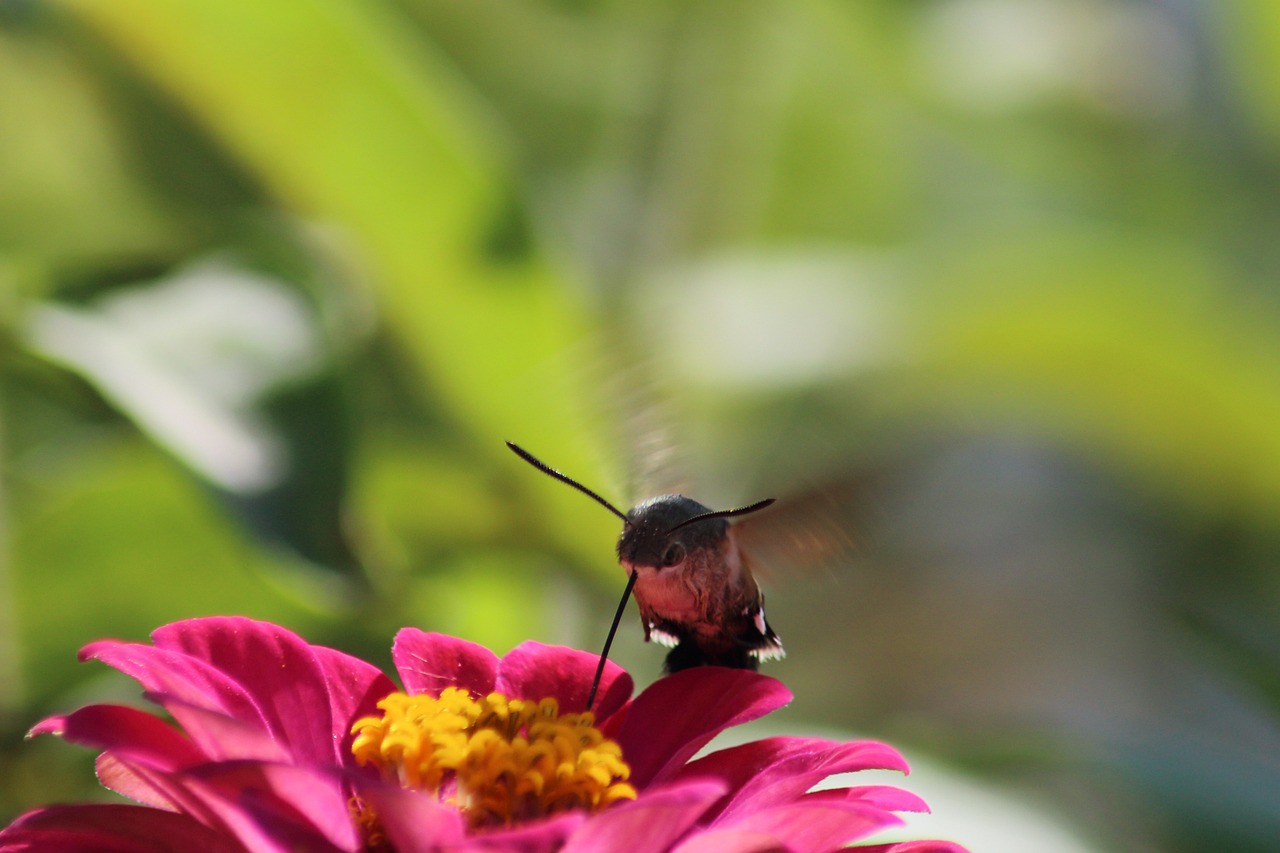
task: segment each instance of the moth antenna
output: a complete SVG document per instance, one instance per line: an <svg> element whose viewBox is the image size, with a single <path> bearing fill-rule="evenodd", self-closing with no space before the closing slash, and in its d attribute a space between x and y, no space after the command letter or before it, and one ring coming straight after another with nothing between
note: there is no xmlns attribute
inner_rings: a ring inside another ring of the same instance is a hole
<svg viewBox="0 0 1280 853"><path fill-rule="evenodd" d="M714 518L745 515L765 508L773 504L776 499L768 498L747 506L728 510L712 511L694 516L676 525L668 531L668 535L686 526L702 521Z"/></svg>
<svg viewBox="0 0 1280 853"><path fill-rule="evenodd" d="M623 521L624 525L631 526L627 516L598 494L559 471L548 466L513 442L506 441L506 446L531 465L543 473L583 493L610 511ZM591 710L594 701L613 640L625 609L626 604L632 592L638 577L637 572L632 571L614 617L600 657L586 703L586 710Z"/></svg>
<svg viewBox="0 0 1280 853"><path fill-rule="evenodd" d="M506 445L515 453L531 465L543 473L570 486L591 498L621 519L624 523L630 525L627 516L598 494L559 471L548 466L513 442L505 441Z"/></svg>
<svg viewBox="0 0 1280 853"><path fill-rule="evenodd" d="M638 573L633 570L630 575L617 609L603 647L586 703L586 710L590 711L592 707L614 637L629 598L637 581Z"/></svg>

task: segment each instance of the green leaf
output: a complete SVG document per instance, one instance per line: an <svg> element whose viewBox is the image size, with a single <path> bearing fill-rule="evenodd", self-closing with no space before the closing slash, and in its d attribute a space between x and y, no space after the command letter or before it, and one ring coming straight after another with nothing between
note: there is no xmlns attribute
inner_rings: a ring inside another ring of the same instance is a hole
<svg viewBox="0 0 1280 853"><path fill-rule="evenodd" d="M559 275L535 255L492 252L512 221L510 176L492 133L447 69L424 44L409 40L402 22L382 8L336 0L282 0L268 4L198 0L157 3L135 0L108 4L70 0L60 4L100 34L157 86L184 107L284 204L301 215L335 223L348 233L371 272L370 281L383 318L419 372L420 380L473 437L478 456L511 469L501 440L518 439L584 479L602 468L596 422L578 386L579 360L597 358L582 350L586 315ZM549 523L562 543L582 543L582 505L570 495L553 493L545 501ZM587 523L603 532L608 518Z"/></svg>

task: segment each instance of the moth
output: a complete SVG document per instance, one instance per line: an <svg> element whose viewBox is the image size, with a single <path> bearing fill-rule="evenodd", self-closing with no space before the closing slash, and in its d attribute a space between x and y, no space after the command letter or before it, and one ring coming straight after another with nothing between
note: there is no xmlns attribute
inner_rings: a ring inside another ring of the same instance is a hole
<svg viewBox="0 0 1280 853"><path fill-rule="evenodd" d="M514 443L507 442L507 447L539 471L587 495L619 518L624 524L616 546L619 563L628 573L628 582L608 636L596 676L597 684L628 598L634 592L646 638L671 647L663 667L668 674L704 664L755 670L761 661L784 657L782 642L765 617L764 597L753 575L750 560L729 519L760 511L774 503L773 497L736 509L713 510L684 495L665 494L643 501L625 513L587 487L541 461ZM596 687L594 683L587 703L590 708Z"/></svg>

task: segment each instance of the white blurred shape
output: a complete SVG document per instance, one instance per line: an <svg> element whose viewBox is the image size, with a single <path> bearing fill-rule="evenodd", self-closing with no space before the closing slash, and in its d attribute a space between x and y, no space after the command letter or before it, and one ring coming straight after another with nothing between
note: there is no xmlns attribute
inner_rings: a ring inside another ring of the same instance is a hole
<svg viewBox="0 0 1280 853"><path fill-rule="evenodd" d="M1116 113L1158 116L1177 111L1189 103L1190 77L1189 49L1171 21L1156 4L1141 5L1093 0L944 0L923 17L918 31L920 64L937 90L954 102L967 108L996 112L1020 107L1047 97L1064 95L1077 98L1099 109Z"/></svg>
<svg viewBox="0 0 1280 853"><path fill-rule="evenodd" d="M85 309L46 304L31 312L25 332L32 349L79 372L156 440L205 477L226 490L244 493L262 491L277 483L287 469L286 450L274 431L252 408L270 389L313 373L323 364L324 352L309 306L284 284L264 276L209 262L186 270L169 280L112 295Z"/></svg>
<svg viewBox="0 0 1280 853"><path fill-rule="evenodd" d="M798 253L791 255L748 255L715 259L667 273L653 288L644 290L644 332L683 380L708 384L765 387L826 380L884 359L889 342L896 337L886 301L878 295L886 277L883 264L845 255Z"/></svg>
<svg viewBox="0 0 1280 853"><path fill-rule="evenodd" d="M1001 109L1040 97L1047 92L1062 87L1072 73L1071 43L1073 26L1066 10L1055 0L949 0L936 6L930 17L926 18L921 30L923 67L931 71L931 81L954 100L973 106Z"/></svg>
<svg viewBox="0 0 1280 853"><path fill-rule="evenodd" d="M905 789L923 798L932 810L926 814L901 814L905 826L876 834L868 843L883 843L921 839L940 839L960 843L973 853L1099 853L1099 849L1077 837L1051 817L999 790L981 785L975 779L963 777L913 757L911 761L912 772L906 777L892 771L867 770L833 776L818 785L818 789L835 787L883 784Z"/></svg>
<svg viewBox="0 0 1280 853"><path fill-rule="evenodd" d="M878 785L885 785L908 791L922 798L930 809L930 813L898 813L904 824L859 840L858 844L880 844L913 840L944 840L960 844L973 853L1100 853L1100 848L1088 844L1043 811L1001 789L987 786L972 777L960 775L907 751L911 772L906 776L893 770L867 770L831 775L811 790ZM846 731L810 726L801 731L779 729L772 719L764 719L724 731L696 754L695 758L765 737L815 737L844 742L864 739Z"/></svg>

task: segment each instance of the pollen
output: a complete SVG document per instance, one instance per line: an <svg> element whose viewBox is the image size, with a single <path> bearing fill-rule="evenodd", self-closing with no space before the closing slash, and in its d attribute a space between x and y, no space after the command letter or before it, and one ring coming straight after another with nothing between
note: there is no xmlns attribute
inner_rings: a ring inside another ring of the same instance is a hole
<svg viewBox="0 0 1280 853"><path fill-rule="evenodd" d="M598 811L619 800L636 798L636 790L625 782L631 770L622 757L621 747L598 731L593 713L560 714L557 701L551 697L535 702L509 698L496 692L475 700L464 689L446 688L439 697L395 692L377 703L381 714L362 718L353 725L353 752L359 764L376 766L388 780L435 795L461 809L473 827L502 826L573 809Z"/></svg>

